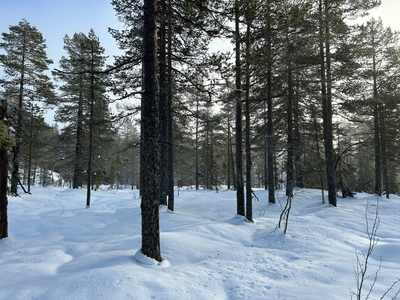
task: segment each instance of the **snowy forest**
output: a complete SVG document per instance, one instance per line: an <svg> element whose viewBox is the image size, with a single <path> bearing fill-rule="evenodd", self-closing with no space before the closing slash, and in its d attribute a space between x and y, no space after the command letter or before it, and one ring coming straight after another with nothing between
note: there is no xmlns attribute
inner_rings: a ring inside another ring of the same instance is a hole
<svg viewBox="0 0 400 300"><path fill-rule="evenodd" d="M2 33L0 44L0 120L0 200L1 218L0 239L8 236L7 219L7 196L13 199L35 194L35 187L62 187L85 196L88 209L97 190L126 191L141 197L142 235L141 253L161 263L158 208L163 205L173 213L178 190L220 193L228 191L235 199L235 214L253 224L253 206L256 200L278 206L272 210L280 216L279 224L288 222L292 201L302 190L313 189L313 197L335 209L339 208L342 200L368 194L384 201L397 201L400 193L399 162L400 148L400 33L384 26L381 19L367 18L369 11L380 4L380 0L231 0L185 0L111 0L112 5L124 29L108 28L122 54L113 56L113 63L108 63L104 47L94 30L64 36L64 53L52 70L46 51L46 36L25 18ZM230 43L232 51L211 51L210 46ZM45 113L54 110L54 125L45 123ZM370 239L374 244L376 235L373 227ZM352 294L361 300L361 289ZM358 24L359 17L366 21Z"/></svg>
<svg viewBox="0 0 400 300"><path fill-rule="evenodd" d="M399 34L383 26L381 19L372 19L361 26L345 22L366 14L378 1L345 2L301 1L266 1L206 2L159 3L157 35L159 131L161 198L162 203L170 185L194 185L198 188L215 189L222 185L241 189L244 181L247 187L285 188L289 195L294 187L304 187L330 189L329 200L334 205L336 191L345 198L358 191L389 195L399 193L397 170L399 57L400 53ZM142 2L113 1L116 12L127 28L121 31L109 29L124 54L116 57L114 65L106 65L103 48L94 31L64 37L65 55L59 59L59 67L49 72L45 40L39 29L25 20L10 26L9 31L2 34L1 61L5 76L1 80L2 98L8 105L5 119L11 126L16 143L11 154L11 193L16 195L20 180L28 192L35 181L45 186L57 184L77 188L89 186L95 190L101 183L117 188L128 185L134 188L140 187L140 114L143 80ZM208 47L216 38L235 45L235 53L209 52ZM50 126L44 122L44 109L55 109L55 125ZM118 112L112 112L109 105L116 105ZM56 181L52 176L53 172L60 174ZM269 202L275 202L271 193Z"/></svg>

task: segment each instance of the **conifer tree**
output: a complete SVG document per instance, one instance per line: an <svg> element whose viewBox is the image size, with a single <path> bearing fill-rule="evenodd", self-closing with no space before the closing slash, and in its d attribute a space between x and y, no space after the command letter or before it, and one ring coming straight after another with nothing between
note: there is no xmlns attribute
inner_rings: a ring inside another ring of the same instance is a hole
<svg viewBox="0 0 400 300"><path fill-rule="evenodd" d="M16 102L18 108L15 128L17 141L13 149L11 187L11 194L17 194L17 187L19 179L21 142L23 128L22 126L23 112L26 107L26 101L41 101L50 102L54 99L53 86L49 77L44 73L53 60L47 58L45 40L39 30L24 19L17 25L9 27L9 33L2 33L3 40L0 44L0 48L4 49L7 54L0 55L0 62L7 77L1 82L4 89L4 96L11 100Z"/></svg>
<svg viewBox="0 0 400 300"><path fill-rule="evenodd" d="M60 61L60 69L54 72L55 77L64 83L60 88L62 92L60 99L60 105L56 113L56 120L67 124L63 131L69 135L74 133L75 135L73 162L74 169L73 174L73 188L77 188L82 187L85 167L85 161L87 164L87 187L88 191L87 200L87 206L90 206L90 191L93 181L92 163L93 157L102 157L106 159L104 150L111 141L110 134L112 131L110 127L110 117L108 109L108 98L106 94L107 81L103 69L105 66L104 48L100 46L100 42L92 29L87 35L80 33L75 33L72 38L66 36L64 39L64 48L67 53L67 57L62 57Z"/></svg>

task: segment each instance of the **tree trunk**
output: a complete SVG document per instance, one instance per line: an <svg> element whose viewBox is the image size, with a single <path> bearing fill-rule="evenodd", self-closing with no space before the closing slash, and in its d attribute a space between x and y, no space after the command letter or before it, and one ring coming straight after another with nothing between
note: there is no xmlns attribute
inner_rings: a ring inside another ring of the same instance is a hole
<svg viewBox="0 0 400 300"><path fill-rule="evenodd" d="M287 175L286 190L286 196L293 197L293 184L294 186L293 177L293 148L293 90L292 73L291 62L289 57L288 66L288 92L287 115L287 130L288 128L287 137L287 160L286 171Z"/></svg>
<svg viewBox="0 0 400 300"><path fill-rule="evenodd" d="M92 72L91 77L91 89L90 110L89 132L89 146L88 159L87 180L87 191L86 208L90 207L91 190L92 170L92 164L93 142L93 128L94 122L93 118L94 112L94 73ZM94 63L93 50L92 48L92 70L93 72Z"/></svg>
<svg viewBox="0 0 400 300"><path fill-rule="evenodd" d="M319 141L318 126L317 121L316 112L314 112L314 108L312 108L312 116L315 132L315 139L316 143L317 157L319 174L321 191L322 199L322 203L325 203L324 184L323 175L322 161L320 148Z"/></svg>
<svg viewBox="0 0 400 300"><path fill-rule="evenodd" d="M229 191L231 188L231 163L230 154L231 140L230 121L230 108L228 103L228 107L227 124L227 128L228 132L227 133L228 137L227 146L227 160L228 164L227 177L227 187Z"/></svg>
<svg viewBox="0 0 400 300"><path fill-rule="evenodd" d="M251 155L250 125L250 26L251 22L249 20L247 25L246 40L246 81L245 104L245 113L246 127L245 131L246 137L246 145L245 149L246 153L246 217L248 221L253 222L252 199L252 189L251 168L252 164Z"/></svg>
<svg viewBox="0 0 400 300"><path fill-rule="evenodd" d="M31 181L31 170L32 160L33 142L33 125L34 127L33 120L33 111L31 106L31 118L30 123L29 142L28 160L27 173L27 192L30 193Z"/></svg>
<svg viewBox="0 0 400 300"><path fill-rule="evenodd" d="M7 195L7 188L8 166L8 159L7 150L5 145L0 144L0 239L8 237L8 219L7 208L8 204ZM6 109L7 103L6 101L1 101L0 112L0 121L2 124L6 113Z"/></svg>
<svg viewBox="0 0 400 300"><path fill-rule="evenodd" d="M199 175L198 158L198 154L199 148L198 150L199 138L199 101L197 98L196 103L196 131L195 136L196 134L195 148L196 146L195 153L195 157L196 171L195 178L196 190L200 189L199 188Z"/></svg>
<svg viewBox="0 0 400 300"><path fill-rule="evenodd" d="M17 190L19 179L19 159L21 146L22 128L22 120L23 100L25 77L25 57L26 45L25 34L24 36L22 58L21 66L22 66L20 77L19 89L18 102L17 121L16 134L16 142L13 148L13 152L14 154L12 159L12 163L13 167L11 178L11 195L17 195Z"/></svg>
<svg viewBox="0 0 400 300"><path fill-rule="evenodd" d="M80 87L78 105L77 127L76 138L75 156L74 169L73 185L73 189L77 189L82 186L83 167L82 166L82 143L83 121L83 97L82 92L83 86L82 79L82 75L80 75Z"/></svg>
<svg viewBox="0 0 400 300"><path fill-rule="evenodd" d="M159 106L160 118L159 116L160 123L159 127L160 143L160 193L159 204L167 206L168 180L168 155L167 134L168 128L167 103L168 91L169 89L167 79L166 52L166 13L165 0L162 0L159 15L160 24L159 31L159 54L159 84L160 88L159 97Z"/></svg>
<svg viewBox="0 0 400 300"><path fill-rule="evenodd" d="M298 94L299 87L298 86L298 81L297 79L296 90L297 92L293 99L294 103L293 104L293 110L294 132L294 148L295 178L296 186L300 188L304 188L304 184L302 168L302 157L301 142L300 127L299 123L300 115L299 103Z"/></svg>
<svg viewBox="0 0 400 300"><path fill-rule="evenodd" d="M274 160L274 154L275 150L274 139L274 129L273 125L272 104L272 47L271 26L269 20L267 24L268 28L267 42L268 52L271 57L268 57L267 74L267 134L268 170L268 202L274 204L275 202L275 195Z"/></svg>
<svg viewBox="0 0 400 300"><path fill-rule="evenodd" d="M168 74L168 87L167 110L167 121L168 143L168 209L174 212L174 170L173 147L173 120L172 97L173 88L172 75L172 28L171 13L168 9ZM169 7L171 7L171 0L169 0Z"/></svg>
<svg viewBox="0 0 400 300"><path fill-rule="evenodd" d="M236 170L237 204L237 214L245 217L245 206L244 191L243 178L242 155L242 112L241 89L241 73L240 50L240 39L239 16L239 1L237 0L235 2L235 28L236 50L235 57L236 55L236 64L235 62L236 70Z"/></svg>
<svg viewBox="0 0 400 300"><path fill-rule="evenodd" d="M381 180L382 182L381 173L381 146L380 135L379 116L378 93L377 83L376 64L376 57L374 52L373 57L373 86L374 108L374 135L375 157L375 188L374 192L380 197L382 193Z"/></svg>
<svg viewBox="0 0 400 300"><path fill-rule="evenodd" d="M330 28L328 23L329 13L329 9L328 5L329 0L325 0L325 20L326 24L324 26L324 22L322 6L321 0L320 3L320 12L321 16L320 25L320 49L321 71L321 85L323 113L324 137L325 155L328 191L328 196L329 204L337 207L335 176L333 150L333 139L332 116L332 106L331 83L331 71L330 48ZM325 54L326 56L326 67L325 64ZM325 49L324 46L324 39L325 41Z"/></svg>
<svg viewBox="0 0 400 300"><path fill-rule="evenodd" d="M388 171L388 158L387 154L386 137L386 128L385 121L384 106L382 103L379 108L380 129L381 151L382 168L383 178L383 183L386 196L387 199L389 199L390 191L390 183Z"/></svg>
<svg viewBox="0 0 400 300"><path fill-rule="evenodd" d="M157 11L157 0L144 0L144 83L143 104L142 108L143 112L142 127L143 134L142 161L143 168L142 179L142 199L141 203L142 223L142 245L141 252L148 257L161 261L159 220L159 168L160 164L159 159L158 143L159 135L159 112L157 92L158 92L157 71L157 23L156 19Z"/></svg>

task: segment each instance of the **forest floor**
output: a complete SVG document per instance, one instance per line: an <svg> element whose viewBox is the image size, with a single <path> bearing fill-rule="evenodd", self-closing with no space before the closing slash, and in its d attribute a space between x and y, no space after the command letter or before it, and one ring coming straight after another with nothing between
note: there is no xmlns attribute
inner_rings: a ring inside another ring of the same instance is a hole
<svg viewBox="0 0 400 300"><path fill-rule="evenodd" d="M161 250L164 261L160 264L142 264L137 252L141 245L141 222L140 201L137 190L105 190L92 193L91 208L86 208L86 191L57 188L33 188L32 194L9 198L9 237L0 241L0 299L58 299L111 299L181 299L276 299L351 299L350 290L356 291L357 255L363 263L363 253L368 252L369 242L366 226L371 230L375 218L377 199L372 195L361 193L350 199L339 198L337 208L322 203L320 190L298 189L293 200L286 236L277 226L282 208L286 202L283 192L277 194L282 204L268 205L267 192L263 190L254 190L260 201L253 201L254 224L236 217L236 193L232 191L214 191L183 189L176 191L174 214L164 208L160 209ZM365 283L361 299L365 299L375 274L381 265L370 299L379 299L400 275L400 197L393 196L389 199L379 198L379 226L376 236L379 240L370 257L366 276L372 276ZM393 291L384 299L392 299Z"/></svg>

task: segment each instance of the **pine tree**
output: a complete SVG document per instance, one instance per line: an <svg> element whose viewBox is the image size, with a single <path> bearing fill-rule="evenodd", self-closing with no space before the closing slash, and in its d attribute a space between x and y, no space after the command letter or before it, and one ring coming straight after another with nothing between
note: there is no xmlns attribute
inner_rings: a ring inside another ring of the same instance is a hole
<svg viewBox="0 0 400 300"><path fill-rule="evenodd" d="M75 134L73 162L73 188L82 187L86 161L87 165L87 206L90 206L90 191L93 185L93 177L92 166L98 166L96 179L99 180L104 171L93 157L100 157L103 161L107 159L107 148L111 149L112 135L106 90L107 85L106 76L103 71L105 64L104 48L100 46L100 41L92 29L87 35L80 33L75 33L72 38L65 36L64 41L64 48L69 56L60 58L60 69L54 72L55 77L64 83L60 88L62 92L60 99L60 105L55 115L56 120L68 124L64 129L65 135Z"/></svg>
<svg viewBox="0 0 400 300"><path fill-rule="evenodd" d="M390 113L386 108L388 101L385 99L391 99L390 95L396 88L397 71L399 44L400 37L398 33L394 33L390 28L384 28L381 19L371 19L365 26L361 26L359 39L362 45L360 49L361 72L361 76L364 83L364 89L362 92L363 99L368 99L366 103L371 112L366 112L373 115L373 125L375 152L375 187L374 192L380 196L384 189L388 198L389 196L388 153L387 153L386 122ZM381 187L382 176L383 175L384 188Z"/></svg>
<svg viewBox="0 0 400 300"><path fill-rule="evenodd" d="M47 58L45 40L37 28L31 25L25 20L23 20L17 25L9 27L9 33L2 33L3 42L0 43L0 48L4 49L7 54L0 55L0 62L4 68L6 77L2 84L4 89L4 96L12 100L17 102L17 120L15 125L17 142L13 148L11 187L11 194L17 194L17 187L19 179L20 158L22 131L22 118L25 108L25 104L28 99L32 101L41 101L50 102L54 99L53 86L49 78L45 73L52 61Z"/></svg>

